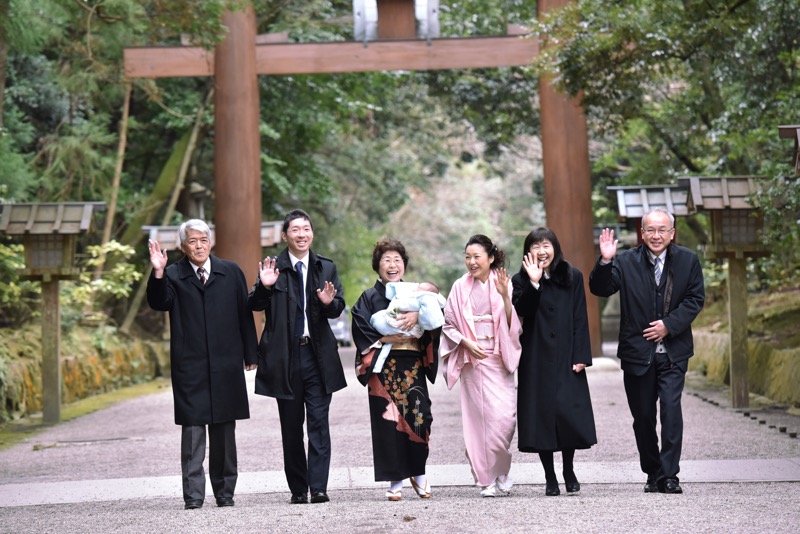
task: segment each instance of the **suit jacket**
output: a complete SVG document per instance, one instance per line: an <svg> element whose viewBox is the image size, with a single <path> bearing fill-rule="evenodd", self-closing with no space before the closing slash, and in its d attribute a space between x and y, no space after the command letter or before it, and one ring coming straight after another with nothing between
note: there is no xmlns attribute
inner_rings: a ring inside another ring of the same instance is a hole
<svg viewBox="0 0 800 534"><path fill-rule="evenodd" d="M295 272L289 257L288 249L284 249L277 257L276 267L280 270L275 284L268 290L258 279L251 290L247 301L252 311L264 311L266 320L259 346L258 370L256 376L255 393L283 399L291 399L295 397L290 384L292 360L297 361L296 355L299 347L294 338L296 309L303 304L297 301ZM345 387L346 382L338 351L338 344L331 330L328 319L338 317L344 309L344 293L334 262L310 251L306 283L307 317L312 350L318 364L325 391L329 394ZM330 305L323 306L315 291L324 287L325 281L330 281L336 289L337 293Z"/></svg>
<svg viewBox="0 0 800 534"><path fill-rule="evenodd" d="M590 276L589 283L590 291L597 296L607 297L620 290L621 315L618 350L617 354L622 362L623 370L639 375L644 373L653 360L656 344L645 339L642 332L651 322L662 319L669 332L664 341L669 360L686 368L685 362L694 354L691 324L704 306L704 284L702 271L697 255L689 249L673 244L669 245L660 284L656 286L652 265L648 257L646 245L642 245L616 254L611 263L603 265L598 260Z"/></svg>
<svg viewBox="0 0 800 534"><path fill-rule="evenodd" d="M147 287L148 305L156 310L169 312L170 328L170 363L176 425L202 425L249 418L249 407L245 382L244 365L257 363L257 337L253 316L247 305L247 286L245 276L235 263L211 256L211 267L207 283L203 285L186 257L167 267L161 280L151 275Z"/></svg>

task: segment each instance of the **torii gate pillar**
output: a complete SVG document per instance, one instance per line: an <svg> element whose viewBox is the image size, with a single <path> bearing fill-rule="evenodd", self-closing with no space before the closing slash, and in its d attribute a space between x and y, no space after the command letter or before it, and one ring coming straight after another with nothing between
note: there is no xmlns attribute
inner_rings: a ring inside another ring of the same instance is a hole
<svg viewBox="0 0 800 534"><path fill-rule="evenodd" d="M586 294L592 356L602 355L599 302L590 292L588 286L588 275L593 268L596 260L594 241L588 137L585 117L579 103L556 91L547 79L541 78L540 83L540 102L544 179L544 201L547 223L559 238L565 258L583 273ZM565 6L573 0L539 0L538 7L540 18L549 10Z"/></svg>
<svg viewBox="0 0 800 534"><path fill-rule="evenodd" d="M252 5L241 11L227 12L223 15L223 24L229 29L226 38L216 48L214 56L215 96L215 229L216 238L215 255L235 261L243 270L249 281L254 280L258 262L261 258L260 238L262 211L259 120L260 113L255 51L256 21Z"/></svg>

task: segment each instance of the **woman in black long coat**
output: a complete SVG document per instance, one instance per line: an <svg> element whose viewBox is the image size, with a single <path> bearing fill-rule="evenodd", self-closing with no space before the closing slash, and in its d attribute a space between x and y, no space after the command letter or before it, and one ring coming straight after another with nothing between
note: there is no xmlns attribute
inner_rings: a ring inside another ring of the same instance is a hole
<svg viewBox="0 0 800 534"><path fill-rule="evenodd" d="M512 277L513 290L512 301L523 324L521 338L522 352L518 373L518 447L521 452L537 452L544 468L546 480L546 495L554 496L560 493L554 466L553 453L561 450L566 491L574 494L581 489L573 468L574 450L588 448L597 442L591 400L585 370L592 362L584 286L581 272L565 261L556 235L549 228L538 228L527 236L524 243L522 268Z"/></svg>

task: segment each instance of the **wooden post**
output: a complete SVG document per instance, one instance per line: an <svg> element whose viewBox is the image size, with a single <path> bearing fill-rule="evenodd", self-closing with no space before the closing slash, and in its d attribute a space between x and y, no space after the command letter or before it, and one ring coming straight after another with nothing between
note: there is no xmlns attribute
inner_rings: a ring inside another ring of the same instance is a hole
<svg viewBox="0 0 800 534"><path fill-rule="evenodd" d="M56 278L41 282L42 300L42 401L43 421L46 425L60 422L62 379L60 360L60 343L61 339L59 295L59 282Z"/></svg>
<svg viewBox="0 0 800 534"><path fill-rule="evenodd" d="M260 234L262 201L261 186L259 121L260 113L255 54L256 21L252 5L241 11L227 12L223 15L223 23L229 30L225 40L216 48L214 65L215 73L215 234L216 241L215 255L235 261L243 270L249 282L255 281L258 262L261 258Z"/></svg>
<svg viewBox="0 0 800 534"><path fill-rule="evenodd" d="M747 301L746 258L729 258L728 263L728 304L730 347L730 377L732 404L734 408L743 408L749 406L748 361L747 324Z"/></svg>
<svg viewBox="0 0 800 534"><path fill-rule="evenodd" d="M391 39L412 38L416 38L416 22L414 6L414 0L377 0L378 22L378 39Z"/></svg>
<svg viewBox="0 0 800 534"><path fill-rule="evenodd" d="M544 179L544 201L547 224L558 236L565 258L583 273L586 295L592 354L599 357L602 353L599 300L590 293L588 286L588 275L596 261L593 228L593 220L587 126L583 111L577 100L568 98L555 90L547 79L540 78L540 102ZM567 5L570 0L540 0L538 6L540 17L546 11Z"/></svg>

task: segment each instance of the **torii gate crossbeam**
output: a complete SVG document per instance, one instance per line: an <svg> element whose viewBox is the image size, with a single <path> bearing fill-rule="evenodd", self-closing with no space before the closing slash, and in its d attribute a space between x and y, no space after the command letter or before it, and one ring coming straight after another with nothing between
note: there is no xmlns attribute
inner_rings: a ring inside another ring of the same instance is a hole
<svg viewBox="0 0 800 534"><path fill-rule="evenodd" d="M528 65L539 52L538 42L534 39L513 36L439 39L428 42L417 39L406 39L372 42L366 45L358 42L308 43L275 43L255 45L256 73L262 75L283 75L405 70L434 70L468 68L486 68L520 66ZM130 78L214 76L214 52L198 47L138 47L124 49L125 75Z"/></svg>
<svg viewBox="0 0 800 534"><path fill-rule="evenodd" d="M521 35L423 40L409 39L371 42L255 44L255 14L251 7L241 12L226 13L223 21L230 31L215 53L198 47L138 47L124 49L125 75L130 78L216 76L216 109L215 186L217 194L217 215L218 253L237 262L248 274L259 260L261 253L257 234L261 221L260 165L255 147L259 146L257 124L250 124L259 114L258 97L252 95L257 75L313 74L397 70L426 70L526 66L540 53L538 41ZM547 80L541 80L541 93L545 204L548 224L559 236L565 256L585 274L591 270L595 257L592 224L590 175L586 124L579 104L553 91ZM587 291L587 303L593 355L601 355L599 302ZM546 4L564 4L569 0L540 1L540 12L547 9ZM228 225L221 219L223 214L235 215ZM236 98L242 87L248 88L245 98ZM241 118L248 118L246 131L241 128ZM219 130L239 134L221 136ZM241 165L248 167L246 172L238 172ZM224 65L225 76L221 76L220 65ZM242 231L251 228L254 236Z"/></svg>

